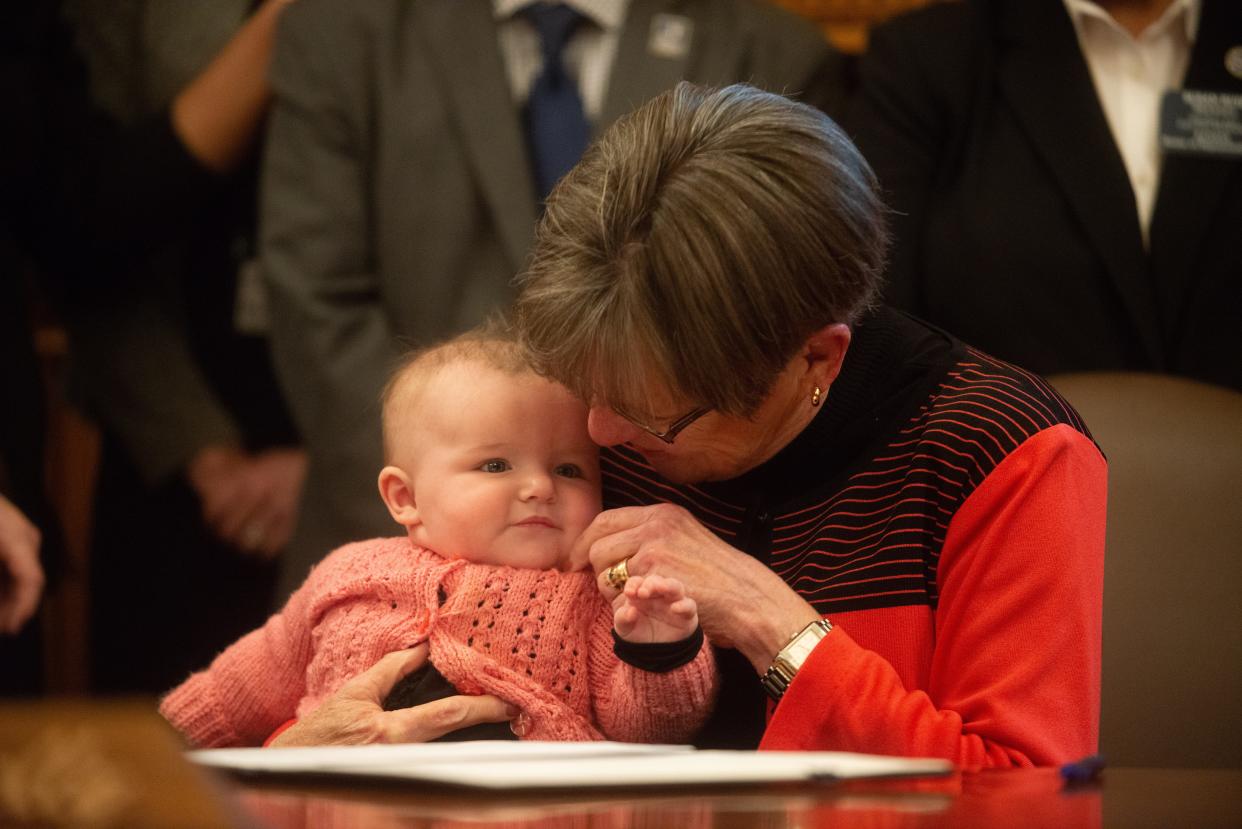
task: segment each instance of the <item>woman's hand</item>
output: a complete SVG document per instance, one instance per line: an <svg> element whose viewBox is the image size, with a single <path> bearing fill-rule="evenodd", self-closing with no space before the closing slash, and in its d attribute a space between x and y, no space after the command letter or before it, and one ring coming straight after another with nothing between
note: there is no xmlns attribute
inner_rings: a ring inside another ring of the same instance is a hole
<svg viewBox="0 0 1242 829"><path fill-rule="evenodd" d="M382 710L382 702L401 678L422 666L427 661L428 647L423 643L415 648L388 653L369 669L350 680L310 714L281 733L270 745L280 747L425 742L453 731L480 723L511 721L518 713L517 709L494 696L453 696L409 708L387 711Z"/></svg>
<svg viewBox="0 0 1242 829"><path fill-rule="evenodd" d="M625 558L630 577L655 573L677 579L685 585L686 594L694 598L704 633L717 645L736 648L748 658L759 674L766 671L776 653L801 629L821 615L786 584L779 576L750 556L726 544L682 508L668 504L610 510L600 513L579 539L570 557L579 566L588 562L599 576L600 590L611 599L619 593L609 585L601 572Z"/></svg>

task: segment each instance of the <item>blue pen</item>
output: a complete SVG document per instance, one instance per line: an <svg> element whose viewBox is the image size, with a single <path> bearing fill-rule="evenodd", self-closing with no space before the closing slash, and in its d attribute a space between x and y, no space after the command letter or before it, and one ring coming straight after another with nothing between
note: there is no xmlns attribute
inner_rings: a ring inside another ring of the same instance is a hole
<svg viewBox="0 0 1242 829"><path fill-rule="evenodd" d="M1105 766L1105 761L1103 755L1095 754L1061 766L1060 773L1067 786L1079 785L1098 781Z"/></svg>

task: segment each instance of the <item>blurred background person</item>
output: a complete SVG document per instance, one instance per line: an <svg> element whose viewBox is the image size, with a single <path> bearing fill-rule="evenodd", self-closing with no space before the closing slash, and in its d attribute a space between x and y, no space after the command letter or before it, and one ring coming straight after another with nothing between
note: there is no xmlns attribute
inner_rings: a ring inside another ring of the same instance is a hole
<svg viewBox="0 0 1242 829"><path fill-rule="evenodd" d="M303 509L281 580L282 595L302 581L310 564L348 539L388 532L388 517L373 499L372 471L381 458L376 404L383 379L402 344L422 344L466 329L512 298L510 280L525 262L542 199L556 179L576 161L591 134L683 77L712 84L744 79L836 111L843 95L840 56L808 22L773 7L748 0L533 3L520 0L385 0L360 4L303 0L282 21L272 75L276 96L265 153L261 215L261 258L269 288L275 364L311 457Z"/></svg>
<svg viewBox="0 0 1242 829"><path fill-rule="evenodd" d="M1242 4L1228 0L1070 0L1034 3L1023 0L975 0L932 5L876 28L860 65L858 99L850 120L855 138L880 178L893 215L895 241L886 299L926 318L992 354L1043 374L1088 370L1140 370L1172 373L1242 389L1242 337L1237 321L1242 298L1242 146L1236 139L1199 152L1160 111L1163 93L1174 91L1166 106L1187 111L1195 93L1242 94Z"/></svg>
<svg viewBox="0 0 1242 829"><path fill-rule="evenodd" d="M31 317L52 285L86 270L80 264L108 256L136 240L123 232L145 224L135 203L123 198L125 173L140 167L146 148L175 141L169 119L155 119L126 133L89 106L82 68L60 15L60 3L49 0L20 0L9 5L7 24L0 33L0 85L6 101L6 128L0 132L0 357L0 381L6 401L0 412L0 604L4 630L0 638L0 694L30 696L44 691L44 627L29 600L38 600L44 584L53 589L65 564L58 525L47 494L44 472L47 417L44 387L34 346ZM174 215L175 204L158 200L160 190L151 193L155 215ZM163 164L165 177L179 181L193 165ZM108 166L96 162L102 156L112 159Z"/></svg>
<svg viewBox="0 0 1242 829"><path fill-rule="evenodd" d="M269 96L265 76L277 16L288 1L194 3L68 1L62 9L85 67L89 98L81 105L116 127L113 151L95 153L91 163L116 170L115 204L100 196L89 212L128 211L126 226L112 229L96 254L70 263L62 302L71 337L74 394L101 426L103 442L90 551L90 643L92 689L101 692L164 691L242 632L265 619L276 571L272 560L290 535L305 463L269 367L258 302L246 294L245 271L253 240L254 148Z"/></svg>
<svg viewBox="0 0 1242 829"><path fill-rule="evenodd" d="M0 226L0 326L0 386L7 401L0 408L0 666L0 694L31 694L40 690L41 632L37 625L28 625L38 606L46 579L43 563L43 527L54 534L55 524L44 487L43 464L45 414L42 384L27 319L21 260L11 229L9 199L4 198L4 216ZM6 165L3 182L12 180Z"/></svg>
<svg viewBox="0 0 1242 829"><path fill-rule="evenodd" d="M17 634L32 616L39 603L45 578L39 558L41 534L37 527L7 498L0 494L0 634Z"/></svg>

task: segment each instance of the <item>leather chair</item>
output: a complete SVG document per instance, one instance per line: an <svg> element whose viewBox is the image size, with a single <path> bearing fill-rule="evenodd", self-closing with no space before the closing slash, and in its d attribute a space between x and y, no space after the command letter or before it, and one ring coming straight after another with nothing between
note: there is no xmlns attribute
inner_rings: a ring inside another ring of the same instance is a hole
<svg viewBox="0 0 1242 829"><path fill-rule="evenodd" d="M1082 373L1049 378L1052 384L1079 410L1110 463L1104 592L1101 751L1112 766L1242 767L1242 393L1170 376L1118 373Z"/></svg>

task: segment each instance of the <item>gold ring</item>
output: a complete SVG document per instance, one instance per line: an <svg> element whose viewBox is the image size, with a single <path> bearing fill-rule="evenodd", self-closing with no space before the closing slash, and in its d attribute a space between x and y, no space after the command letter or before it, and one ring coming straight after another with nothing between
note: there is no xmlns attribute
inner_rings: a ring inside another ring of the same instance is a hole
<svg viewBox="0 0 1242 829"><path fill-rule="evenodd" d="M609 567L604 572L605 580L608 585L619 592L623 591L629 577L628 570L628 558L625 558Z"/></svg>

